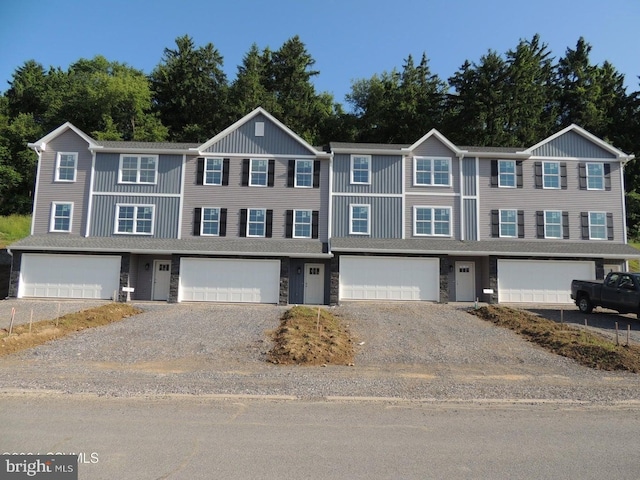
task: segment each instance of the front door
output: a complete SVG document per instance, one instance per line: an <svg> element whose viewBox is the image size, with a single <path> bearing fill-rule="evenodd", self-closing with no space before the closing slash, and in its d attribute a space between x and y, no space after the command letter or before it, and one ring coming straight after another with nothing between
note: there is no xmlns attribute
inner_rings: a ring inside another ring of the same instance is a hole
<svg viewBox="0 0 640 480"><path fill-rule="evenodd" d="M317 305L320 304L324 304L324 264L305 264L304 287L304 303Z"/></svg>
<svg viewBox="0 0 640 480"><path fill-rule="evenodd" d="M167 260L154 260L154 269L152 283L153 287L152 298L154 300L161 300L166 301L168 300L169 292L171 269L171 262Z"/></svg>
<svg viewBox="0 0 640 480"><path fill-rule="evenodd" d="M476 293L475 290L475 262L455 262L455 295L456 301L474 301Z"/></svg>

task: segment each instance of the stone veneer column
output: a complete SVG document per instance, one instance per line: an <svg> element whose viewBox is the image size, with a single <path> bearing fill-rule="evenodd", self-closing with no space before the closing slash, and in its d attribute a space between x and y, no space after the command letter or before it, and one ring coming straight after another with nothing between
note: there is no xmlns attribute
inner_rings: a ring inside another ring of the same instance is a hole
<svg viewBox="0 0 640 480"><path fill-rule="evenodd" d="M339 282L340 278L339 265L339 255L334 255L331 259L329 265L330 270L329 289L329 305L333 306L338 305L339 301Z"/></svg>
<svg viewBox="0 0 640 480"><path fill-rule="evenodd" d="M11 271L9 280L9 284L8 297L17 297L19 284L20 273L21 267L22 253L13 251Z"/></svg>
<svg viewBox="0 0 640 480"><path fill-rule="evenodd" d="M444 255L439 257L440 268L439 283L439 303L448 303L449 299L449 278L451 261L448 256Z"/></svg>
<svg viewBox="0 0 640 480"><path fill-rule="evenodd" d="M169 292L168 303L177 303L178 301L179 284L180 274L180 262L181 258L180 255L174 254L171 257L171 262L170 285Z"/></svg>
<svg viewBox="0 0 640 480"><path fill-rule="evenodd" d="M493 290L493 294L489 295L489 304L497 304L499 299L498 296L498 258L494 256L489 256L489 288Z"/></svg>
<svg viewBox="0 0 640 480"><path fill-rule="evenodd" d="M279 299L279 305L287 305L289 297L289 278L290 262L289 258L282 258L280 261L280 276Z"/></svg>
<svg viewBox="0 0 640 480"><path fill-rule="evenodd" d="M131 253L122 253L121 256L120 275L119 288L117 296L117 301L122 302L126 302L128 297L128 293L123 291L123 287L129 287ZM116 299L113 300L116 301Z"/></svg>

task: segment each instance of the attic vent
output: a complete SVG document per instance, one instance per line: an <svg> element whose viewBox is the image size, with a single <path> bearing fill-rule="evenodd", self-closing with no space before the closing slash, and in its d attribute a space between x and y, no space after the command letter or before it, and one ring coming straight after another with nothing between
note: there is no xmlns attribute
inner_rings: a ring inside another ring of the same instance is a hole
<svg viewBox="0 0 640 480"><path fill-rule="evenodd" d="M255 122L255 135L256 137L260 137L264 136L264 122Z"/></svg>

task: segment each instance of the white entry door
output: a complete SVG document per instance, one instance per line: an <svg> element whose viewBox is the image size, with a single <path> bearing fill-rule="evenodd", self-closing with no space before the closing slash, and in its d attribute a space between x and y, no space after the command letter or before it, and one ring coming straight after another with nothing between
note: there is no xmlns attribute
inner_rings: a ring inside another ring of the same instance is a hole
<svg viewBox="0 0 640 480"><path fill-rule="evenodd" d="M153 289L152 300L162 300L166 301L168 299L170 286L171 264L170 260L154 260Z"/></svg>
<svg viewBox="0 0 640 480"><path fill-rule="evenodd" d="M456 286L455 295L456 301L474 301L476 293L475 290L475 262L455 262L455 288Z"/></svg>
<svg viewBox="0 0 640 480"><path fill-rule="evenodd" d="M307 263L305 266L305 276L304 280L305 284L304 293L304 304L311 304L315 305L324 303L324 264L311 264Z"/></svg>

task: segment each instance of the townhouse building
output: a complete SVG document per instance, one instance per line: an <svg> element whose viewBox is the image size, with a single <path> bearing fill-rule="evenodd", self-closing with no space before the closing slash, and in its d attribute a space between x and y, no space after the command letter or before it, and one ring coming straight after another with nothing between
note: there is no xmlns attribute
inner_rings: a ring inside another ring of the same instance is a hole
<svg viewBox="0 0 640 480"><path fill-rule="evenodd" d="M313 147L260 107L203 144L191 144L97 141L67 123L31 145L39 155L32 235L12 245L13 260L10 295L21 297L112 298L141 300L329 304L358 300L531 302L568 303L571 278L601 279L606 271L626 269L626 260L640 256L626 241L624 193L624 165L633 158L574 124L528 148L499 148L456 146L435 129L411 145L332 143L326 148Z"/></svg>

